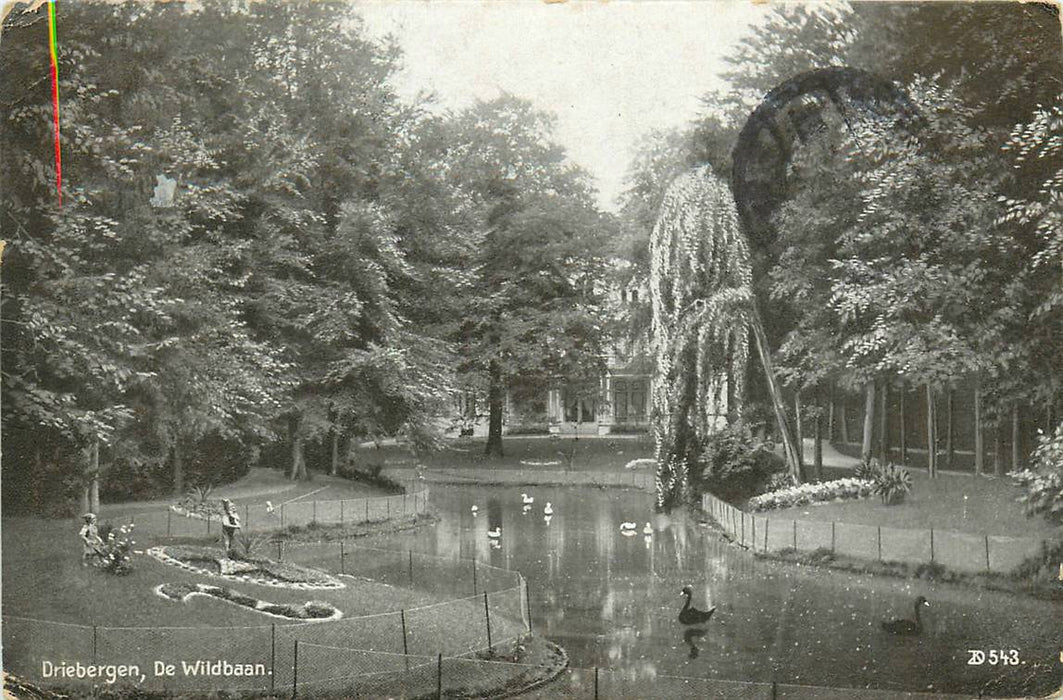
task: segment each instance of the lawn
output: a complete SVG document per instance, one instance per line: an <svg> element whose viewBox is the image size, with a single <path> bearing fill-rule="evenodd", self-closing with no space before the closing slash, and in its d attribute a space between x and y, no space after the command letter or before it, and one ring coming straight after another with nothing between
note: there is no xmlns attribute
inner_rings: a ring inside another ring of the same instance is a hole
<svg viewBox="0 0 1063 700"><path fill-rule="evenodd" d="M1051 538L1063 535L1063 528L1053 526L1041 517L1027 517L1023 511L1023 505L1015 500L1023 492L1007 478L979 477L955 474L941 474L935 479L930 479L925 472L912 471L912 490L901 505L884 506L879 499L833 502L769 511L767 515L798 520L832 521L905 528L947 530L983 535L1027 536Z"/></svg>
<svg viewBox="0 0 1063 700"><path fill-rule="evenodd" d="M451 469L474 468L493 470L562 470L567 468L576 471L620 471L632 459L653 458L655 441L648 435L581 438L541 436L515 436L503 438L504 457L484 456L485 438L462 438L451 440L443 450L424 457L418 462L402 446L390 444L379 448L362 446L354 455L355 463L410 468L419 463L431 469Z"/></svg>
<svg viewBox="0 0 1063 700"><path fill-rule="evenodd" d="M216 487L210 494L211 499L231 498L238 507L246 505L259 505L269 501L276 506L288 501L336 500L353 499L388 495L388 491L375 486L344 478L312 472L312 480L292 482L279 470L255 468L236 482ZM177 501L178 497L174 496L147 501L102 504L102 519L153 510L164 510Z"/></svg>

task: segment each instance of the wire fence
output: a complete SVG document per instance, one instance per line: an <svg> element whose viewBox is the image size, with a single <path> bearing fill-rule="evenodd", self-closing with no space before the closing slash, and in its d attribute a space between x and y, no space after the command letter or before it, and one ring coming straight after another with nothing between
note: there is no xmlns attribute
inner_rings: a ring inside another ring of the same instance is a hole
<svg viewBox="0 0 1063 700"><path fill-rule="evenodd" d="M985 572L1008 573L1013 571L1029 558L1042 555L1050 544L1043 538L972 534L945 530L889 527L830 521L797 520L745 512L710 494L702 494L702 508L715 519L736 542L754 551L775 552L786 550L807 551L828 550L835 554L870 560L915 564L934 563L955 571L971 573Z"/></svg>
<svg viewBox="0 0 1063 700"><path fill-rule="evenodd" d="M424 514L428 511L429 490L422 485L415 491L395 495L339 500L313 500L288 502L275 507L265 504L245 504L236 508L241 518L241 530L245 533L261 533L279 530L291 526L326 525L342 525L375 522ZM158 537L204 537L221 536L221 515L211 514L203 516L185 514L169 509L155 511L139 512L128 515L128 521L135 524L141 534L145 533Z"/></svg>
<svg viewBox="0 0 1063 700"><path fill-rule="evenodd" d="M133 682L145 688L184 691L274 691L301 683L334 684L340 694L343 680L360 674L352 659L406 657L402 667L419 657L459 657L483 650L505 650L531 629L526 584L520 573L468 560L331 543L295 544L282 542L276 554L280 560L322 569L349 583L361 579L415 589L440 596L459 596L440 602L380 613L319 622L287 621L244 627L121 627L76 625L11 616L3 616L3 665L6 670L47 684L102 685L112 680ZM298 657L304 644L306 649L345 649L344 654L330 652ZM385 683L387 678L380 674L371 683Z"/></svg>
<svg viewBox="0 0 1063 700"><path fill-rule="evenodd" d="M899 698L932 698L948 700L962 696L861 688L832 688L772 682L745 681L650 674L634 669L555 667L556 660L537 665L479 658L475 653L461 656L388 654L300 643L297 655L298 674L292 679L291 697L403 697L434 698L483 697L532 688L531 697L600 698L656 698L683 699L723 698L741 700L847 700L854 697L863 700L883 700ZM344 668L342 675L327 676L328 669ZM520 641L515 639L505 641L500 648Z"/></svg>

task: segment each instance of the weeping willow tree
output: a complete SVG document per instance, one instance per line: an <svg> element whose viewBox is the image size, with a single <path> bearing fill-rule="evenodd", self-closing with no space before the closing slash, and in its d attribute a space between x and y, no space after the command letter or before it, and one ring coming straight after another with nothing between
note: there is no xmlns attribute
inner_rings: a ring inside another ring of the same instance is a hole
<svg viewBox="0 0 1063 700"><path fill-rule="evenodd" d="M749 336L752 329L766 373L792 474L798 478L796 452L787 428L782 401L754 301L749 249L739 226L735 203L729 189L712 172L708 165L679 177L666 191L650 242L651 264L652 347L655 360L652 411L657 451L657 508L665 509L686 501L688 465L706 439L727 423L728 413L739 414L744 397L744 380L749 351Z"/></svg>

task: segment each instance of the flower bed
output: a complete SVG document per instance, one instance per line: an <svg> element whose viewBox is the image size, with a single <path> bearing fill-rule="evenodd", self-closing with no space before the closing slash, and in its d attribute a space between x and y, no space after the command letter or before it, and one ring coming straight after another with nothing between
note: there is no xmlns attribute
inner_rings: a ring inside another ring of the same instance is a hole
<svg viewBox="0 0 1063 700"><path fill-rule="evenodd" d="M335 589L344 587L343 583L327 573L286 562L280 562L262 558L247 558L233 562L222 555L220 551L205 547L183 546L166 546L147 549L148 554L165 563L198 573L270 586L298 589Z"/></svg>
<svg viewBox="0 0 1063 700"><path fill-rule="evenodd" d="M329 603L321 601L309 601L301 605L279 604L257 599L230 588L202 584L184 583L168 583L157 586L155 590L157 594L170 600L185 602L191 597L197 595L204 595L248 608L271 616L297 620L318 621L334 620L342 617L342 612Z"/></svg>
<svg viewBox="0 0 1063 700"><path fill-rule="evenodd" d="M755 512L784 508L818 502L867 498L875 494L875 481L853 478L844 478L838 480L816 483L807 483L762 494L749 500L748 507Z"/></svg>

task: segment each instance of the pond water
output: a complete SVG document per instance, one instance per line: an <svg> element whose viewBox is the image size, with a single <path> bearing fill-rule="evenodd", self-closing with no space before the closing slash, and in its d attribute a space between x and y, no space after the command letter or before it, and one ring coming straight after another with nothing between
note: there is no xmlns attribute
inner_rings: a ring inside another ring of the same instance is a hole
<svg viewBox="0 0 1063 700"><path fill-rule="evenodd" d="M440 521L435 527L387 536L380 546L470 558L522 572L529 582L533 629L567 649L572 666L609 669L635 679L662 675L880 689L996 695L1043 694L1060 687L1063 605L956 586L843 573L760 560L721 541L718 535L682 514L654 516L650 493L582 487L492 487L432 485L431 500ZM680 589L692 584L696 608L718 607L703 634L689 631L676 620L683 601ZM880 621L913 616L914 599L921 594L931 602L923 611L924 632L918 637L896 637L881 630ZM969 649L1017 652L1019 666L968 665ZM620 523L637 522L636 535L622 535ZM521 503L523 491L536 499L526 510ZM486 533L498 526L503 534L495 542ZM554 512L548 520L542 512L548 501ZM654 533L642 535L648 521Z"/></svg>

